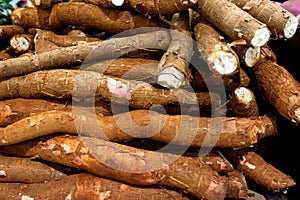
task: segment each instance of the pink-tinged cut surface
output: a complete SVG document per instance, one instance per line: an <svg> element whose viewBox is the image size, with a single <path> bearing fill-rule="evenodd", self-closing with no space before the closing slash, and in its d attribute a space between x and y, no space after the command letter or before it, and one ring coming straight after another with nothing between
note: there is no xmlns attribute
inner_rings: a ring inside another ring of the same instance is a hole
<svg viewBox="0 0 300 200"><path fill-rule="evenodd" d="M294 15L298 17L299 23L300 21L300 0L288 0L290 1L286 1L282 3L278 2L276 2L274 3L281 6L290 12ZM300 23L298 27L299 29L300 25Z"/></svg>

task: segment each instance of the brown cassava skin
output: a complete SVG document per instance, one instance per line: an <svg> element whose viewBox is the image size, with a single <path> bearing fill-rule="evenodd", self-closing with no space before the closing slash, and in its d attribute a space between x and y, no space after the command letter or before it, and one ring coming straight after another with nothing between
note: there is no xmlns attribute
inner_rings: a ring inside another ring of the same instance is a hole
<svg viewBox="0 0 300 200"><path fill-rule="evenodd" d="M21 27L23 26L13 25L1 25L0 28L0 37L3 38L10 38L16 34L22 34L26 31Z"/></svg>
<svg viewBox="0 0 300 200"><path fill-rule="evenodd" d="M187 9L195 6L198 0L180 0L162 1L158 1L152 0L148 1L136 0L125 0L130 6L131 7L140 12L147 14L157 14L166 15L176 13Z"/></svg>
<svg viewBox="0 0 300 200"><path fill-rule="evenodd" d="M167 162L174 159L176 155L156 152L150 152L119 144L97 139L79 137L63 136L58 136L42 142L19 143L17 147L13 145L0 148L1 152L6 152L11 155L15 155L28 157L37 156L42 159L81 169L103 177L126 182L126 183L138 185L161 185L171 187L175 189L189 193L201 199L224 199L226 194L227 184L227 179L220 176L208 166L200 160L196 160L192 158L179 156L173 163Z"/></svg>
<svg viewBox="0 0 300 200"><path fill-rule="evenodd" d="M52 110L47 112L38 113L26 118L20 120L4 128L0 128L0 146L13 144L42 136L60 132L82 135L114 141L127 141L136 137L149 138L153 140L165 143L173 143L178 145L199 147L203 145L207 146L236 147L246 147L257 143L259 139L275 134L276 130L271 119L265 116L249 118L218 118L194 117L178 115L163 115L152 111L142 110L136 110L112 116L97 116L97 120L93 121L93 113L84 110L78 111L72 116L71 112L65 111ZM220 122L225 121L221 131L210 131L212 124L217 122L222 123ZM190 131L191 127L196 128L196 131Z"/></svg>
<svg viewBox="0 0 300 200"><path fill-rule="evenodd" d="M270 48L266 47L262 47L262 54L260 59L255 66L251 68L254 83L256 84L265 100L271 104L282 116L291 121L299 125L300 121L300 86L299 82L295 79L291 73L281 66L276 63L276 57Z"/></svg>
<svg viewBox="0 0 300 200"><path fill-rule="evenodd" d="M13 57L12 56L9 52L8 54L8 50L6 49L2 50L0 52L0 61L3 60L9 59Z"/></svg>
<svg viewBox="0 0 300 200"><path fill-rule="evenodd" d="M284 34L285 27L288 20L295 16L291 13L281 6L277 5L272 1L268 0L258 0L260 1L254 0L231 0L229 1L233 3L236 5L246 11L260 21L266 24L269 29L275 36L279 36L280 38L285 37Z"/></svg>
<svg viewBox="0 0 300 200"><path fill-rule="evenodd" d="M89 62L91 62L113 58L116 58L123 55L126 51L130 52L139 49L147 48L160 49L167 49L170 41L170 37L168 31L154 31L152 32L125 37L120 38L116 38L99 42L84 43L76 46L68 47L61 48L33 55L29 57L17 58L9 59L4 61L0 61L0 79L8 77L15 76L49 68L53 68L61 66L76 65L74 64L82 63L88 56Z"/></svg>
<svg viewBox="0 0 300 200"><path fill-rule="evenodd" d="M58 180L63 178L67 175L43 163L37 161L33 161L29 158L9 157L1 156L0 154L0 171L2 172L0 176L0 182L5 182L28 183L42 183L47 181Z"/></svg>
<svg viewBox="0 0 300 200"><path fill-rule="evenodd" d="M133 0L125 0L122 6L128 8L132 8L139 12L143 13L144 14L155 14L166 15L171 14L185 10L194 6L197 2L197 0L187 0L189 1L183 0L161 1L158 2L154 0L149 1ZM100 7L108 8L112 8L117 7L117 6L113 4L111 0L75 0L75 2L83 2L96 5ZM43 9L47 9L51 7L55 4L62 2L62 0L34 0L33 3L38 7Z"/></svg>
<svg viewBox="0 0 300 200"><path fill-rule="evenodd" d="M55 34L54 32L45 30L41 30L39 29L36 34L35 37L35 38L40 37L57 45L58 46L63 47L74 46L81 42L93 42L100 41L100 39L96 38L89 37L85 36L79 36L61 35Z"/></svg>
<svg viewBox="0 0 300 200"><path fill-rule="evenodd" d="M12 14L12 19L14 24L20 25L24 28L57 29L62 28L67 25L79 25L89 29L94 28L111 33L119 33L131 29L142 27L158 27L156 26L165 27L169 27L166 23L160 20L156 19L151 20L144 16L139 14L132 14L128 11L121 11L109 9L101 8L95 5L85 3L81 2L63 2L55 5L49 10L43 10L36 8L19 8L14 10Z"/></svg>
<svg viewBox="0 0 300 200"><path fill-rule="evenodd" d="M178 86L180 86L186 82L189 82L191 74L191 71L189 67L191 58L194 52L193 49L193 44L192 35L189 24L189 17L188 12L182 12L180 13L175 13L172 18L171 23L171 41L169 46L167 50L162 57L159 64L159 74L163 72L166 68L170 68L172 67L176 69L179 73L183 74L184 80L180 80L183 82ZM177 86L174 88L178 88Z"/></svg>
<svg viewBox="0 0 300 200"><path fill-rule="evenodd" d="M295 185L295 184L294 180L283 172L279 170L269 163L268 163L260 156L254 152L252 151L246 153L239 156L239 162L236 168L246 174L249 178L254 180L257 183L267 189L273 191L284 190L289 188Z"/></svg>
<svg viewBox="0 0 300 200"><path fill-rule="evenodd" d="M199 148L193 149L191 151L191 148L186 151L182 154L182 150L177 148L174 144L174 148L170 148L172 149L166 152L171 152L175 154L181 154L184 156L191 157L195 159L201 159L201 160L215 171L222 173L226 172L225 173L233 171L234 169L231 163L227 160L224 157L218 150L216 152L214 149L205 155L204 156L200 156L199 152ZM165 143L158 142L150 139L139 138L141 139L135 139L128 141L122 143L122 144L133 147L152 151L156 151L159 150L165 146Z"/></svg>
<svg viewBox="0 0 300 200"><path fill-rule="evenodd" d="M202 160L214 170L222 173L227 172L227 173L233 171L234 169L231 163L227 160L222 157L215 152L210 152L209 154L202 158Z"/></svg>
<svg viewBox="0 0 300 200"><path fill-rule="evenodd" d="M156 88L149 84L144 82L120 79L108 77L96 72L88 71L69 70L61 69L55 69L57 70L39 71L23 76L13 77L4 81L0 82L0 99L21 97L28 98L50 97L51 98L73 98L77 100L86 100L92 98L99 97L107 101L117 103L123 104L138 108L150 108L151 106L156 104L161 105L190 105L188 104L198 105L201 107L217 109L220 104L220 99L218 94L205 92L197 93L193 93L182 89L168 90Z"/></svg>
<svg viewBox="0 0 300 200"><path fill-rule="evenodd" d="M30 116L30 115L53 110L67 111L71 111L72 109L71 101L65 99L61 100L49 99L32 99L16 98L0 101L0 127L3 127L18 121L19 120ZM96 114L103 115L111 115L112 113L110 106L105 102L99 100L95 106ZM116 107L113 109L117 109Z"/></svg>
<svg viewBox="0 0 300 200"><path fill-rule="evenodd" d="M236 69L232 70L231 74L238 73L239 69L239 60L238 56L233 50L227 43L224 39L224 38L218 30L210 23L204 19L200 17L194 19L193 24L195 38L197 42L197 46L202 58L203 59L207 62L210 69L211 70L215 73L222 76L223 75L230 75L228 74L220 74L220 72L215 70L212 66L214 65L214 59L217 59L216 55L218 55L218 52L222 52L227 53L233 57L236 61L234 65ZM226 67L227 63L223 63L224 67Z"/></svg>
<svg viewBox="0 0 300 200"><path fill-rule="evenodd" d="M50 200L64 200L68 199L77 200L87 199L91 200L102 199L132 199L136 200L149 199L153 200L170 199L189 199L178 192L163 188L147 188L145 187L141 188L110 180L105 179L85 173L79 173L81 174L71 175L60 180L43 183L28 184L10 183L0 183L0 199L13 200L21 198L25 199L26 196L37 200L41 200L45 199Z"/></svg>
<svg viewBox="0 0 300 200"><path fill-rule="evenodd" d="M122 78L123 79L135 80L139 80L147 82L155 82L157 75L158 71L158 67L159 61L150 59L138 58L118 58L116 59L99 62L85 68L85 70L89 71L93 71L103 73L104 75Z"/></svg>
<svg viewBox="0 0 300 200"><path fill-rule="evenodd" d="M33 0L32 3L37 7L42 9L46 9L50 8L56 4L63 2L71 2L71 0L66 1L60 0ZM113 4L111 0L72 0L72 2L82 2L92 4L101 7L108 8L112 8L117 7L117 6Z"/></svg>
<svg viewBox="0 0 300 200"><path fill-rule="evenodd" d="M229 186L227 190L226 196L230 198L243 199L247 199L248 197L248 186L246 180L246 179L243 173L237 170L233 170L233 171L227 173L228 179L228 184Z"/></svg>
<svg viewBox="0 0 300 200"><path fill-rule="evenodd" d="M35 42L34 49L36 54L38 54L49 51L55 50L61 48L55 44L54 43L44 39L40 37L35 37Z"/></svg>
<svg viewBox="0 0 300 200"><path fill-rule="evenodd" d="M220 30L233 40L243 39L250 45L256 31L262 28L266 28L266 25L256 19L246 12L242 10L234 4L226 0L199 0L195 10L199 12L202 17L203 17L214 25Z"/></svg>

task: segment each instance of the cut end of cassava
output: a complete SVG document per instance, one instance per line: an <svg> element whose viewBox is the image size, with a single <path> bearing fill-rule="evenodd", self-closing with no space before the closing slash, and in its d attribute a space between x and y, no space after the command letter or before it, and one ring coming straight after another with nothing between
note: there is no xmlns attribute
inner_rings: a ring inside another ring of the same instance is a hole
<svg viewBox="0 0 300 200"><path fill-rule="evenodd" d="M268 28L267 27L259 29L255 32L254 36L251 41L251 45L254 47L260 47L266 44L268 41L270 37L270 32Z"/></svg>
<svg viewBox="0 0 300 200"><path fill-rule="evenodd" d="M41 0L34 0L32 1L35 6L40 6L41 4Z"/></svg>
<svg viewBox="0 0 300 200"><path fill-rule="evenodd" d="M259 59L260 55L260 47L250 47L246 50L245 54L244 59L245 64L249 67L253 67Z"/></svg>
<svg viewBox="0 0 300 200"><path fill-rule="evenodd" d="M165 68L163 71L162 70L158 76L157 82L158 84L167 88L179 88L183 83L184 85L185 77L183 73L182 73L174 67L167 67L169 68Z"/></svg>
<svg viewBox="0 0 300 200"><path fill-rule="evenodd" d="M300 107L298 107L293 110L293 114L294 116L293 117L293 121L298 124L300 124Z"/></svg>
<svg viewBox="0 0 300 200"><path fill-rule="evenodd" d="M242 87L238 87L240 88L235 89L234 93L235 97L238 101L245 103L243 104L248 104L252 102L254 99L254 95L251 90L247 89L249 88Z"/></svg>
<svg viewBox="0 0 300 200"><path fill-rule="evenodd" d="M298 19L297 17L291 17L287 22L284 29L284 36L285 38L289 38L293 37L297 30L299 24Z"/></svg>
<svg viewBox="0 0 300 200"><path fill-rule="evenodd" d="M207 59L212 62L212 64L211 68L216 72L221 75L228 75L232 74L238 69L239 63L236 57L232 53L223 51L224 50L220 50L213 53L212 56Z"/></svg>
<svg viewBox="0 0 300 200"><path fill-rule="evenodd" d="M14 49L15 49L19 52L24 52L30 49L30 45L31 45L29 41L24 37L13 37L12 39L11 37L10 44L10 45L14 47Z"/></svg>
<svg viewBox="0 0 300 200"><path fill-rule="evenodd" d="M122 6L124 2L124 0L112 0L112 3L116 6Z"/></svg>

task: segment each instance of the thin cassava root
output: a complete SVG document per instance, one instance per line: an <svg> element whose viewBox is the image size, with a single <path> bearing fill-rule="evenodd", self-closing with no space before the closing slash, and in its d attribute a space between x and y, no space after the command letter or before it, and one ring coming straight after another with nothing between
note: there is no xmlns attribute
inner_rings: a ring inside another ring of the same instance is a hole
<svg viewBox="0 0 300 200"><path fill-rule="evenodd" d="M0 80L7 77L15 76L24 74L44 69L52 68L61 66L65 66L79 64L83 62L89 55L89 61L95 62L101 60L112 58L116 58L126 53L139 49L147 48L154 49L165 49L169 46L170 38L168 31L162 30L154 31L154 32L145 33L132 36L107 40L100 42L95 42L80 44L76 46L61 48L37 54L27 57L16 58L8 59L4 61L0 61ZM125 45L127 48L123 51Z"/></svg>
<svg viewBox="0 0 300 200"><path fill-rule="evenodd" d="M190 79L191 73L189 66L190 66L190 61L193 54L193 46L192 35L190 29L189 23L188 12L183 12L181 13L177 13L173 15L171 23L171 41L168 50L164 54L161 59L159 65L159 71L157 79L157 83L167 88L178 88Z"/></svg>

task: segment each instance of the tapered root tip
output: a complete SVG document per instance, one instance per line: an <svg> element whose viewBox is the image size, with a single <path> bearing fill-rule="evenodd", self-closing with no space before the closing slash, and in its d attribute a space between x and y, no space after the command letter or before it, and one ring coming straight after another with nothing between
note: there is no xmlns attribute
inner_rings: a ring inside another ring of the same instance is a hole
<svg viewBox="0 0 300 200"><path fill-rule="evenodd" d="M251 45L254 47L260 47L264 45L268 42L269 39L271 34L270 33L269 29L265 27L260 29L255 32L254 36L251 41Z"/></svg>
<svg viewBox="0 0 300 200"><path fill-rule="evenodd" d="M249 67L253 67L259 59L260 57L260 47L254 47L256 48L250 47L246 50L244 60L245 64Z"/></svg>
<svg viewBox="0 0 300 200"><path fill-rule="evenodd" d="M161 71L159 75L158 76L157 82L158 84L167 88L179 88L183 83L184 85L185 78L184 74L177 70L176 68L172 67L168 67Z"/></svg>
<svg viewBox="0 0 300 200"><path fill-rule="evenodd" d="M237 59L232 53L223 51L216 51L218 52L214 52L208 59L211 63L212 61L212 70L216 71L218 74L223 75L228 75L232 74L237 71L239 64L237 63L239 63Z"/></svg>
<svg viewBox="0 0 300 200"><path fill-rule="evenodd" d="M285 38L289 38L293 37L297 30L299 22L298 23L298 18L296 17L291 17L287 22L284 29L284 36Z"/></svg>

